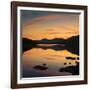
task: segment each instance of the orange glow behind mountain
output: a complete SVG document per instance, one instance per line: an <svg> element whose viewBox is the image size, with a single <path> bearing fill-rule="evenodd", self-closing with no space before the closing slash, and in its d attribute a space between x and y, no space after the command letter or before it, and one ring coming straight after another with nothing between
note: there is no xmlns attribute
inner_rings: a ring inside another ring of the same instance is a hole
<svg viewBox="0 0 90 90"><path fill-rule="evenodd" d="M71 15L67 14L62 15L64 14L50 14L52 15L40 16L35 18L27 22L22 25L22 37L28 38L34 40L39 40L45 38L49 39L58 38L62 38L66 39L72 36L79 35L79 15L69 14Z"/></svg>

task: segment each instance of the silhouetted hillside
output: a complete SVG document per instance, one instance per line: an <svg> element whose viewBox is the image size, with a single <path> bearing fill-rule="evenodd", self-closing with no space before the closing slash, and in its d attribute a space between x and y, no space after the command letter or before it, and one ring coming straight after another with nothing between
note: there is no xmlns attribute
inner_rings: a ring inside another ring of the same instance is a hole
<svg viewBox="0 0 90 90"><path fill-rule="evenodd" d="M36 46L36 42L35 42L32 40L25 38L24 39L23 37L22 42L23 51L27 51L27 50L31 49Z"/></svg>
<svg viewBox="0 0 90 90"><path fill-rule="evenodd" d="M66 45L66 49L73 53L75 53L79 55L79 34L78 36L74 36L67 39L65 45Z"/></svg>
<svg viewBox="0 0 90 90"><path fill-rule="evenodd" d="M66 40L61 38L57 38L50 40L46 39L38 40L33 40L25 38L22 39L23 47L23 51L25 51L33 48L34 47L38 48L47 49L59 50L66 49L71 52L75 54L79 55L79 34L78 36L74 36L67 39ZM58 45L45 46L46 45L40 46L37 44L56 44Z"/></svg>
<svg viewBox="0 0 90 90"><path fill-rule="evenodd" d="M38 44L64 44L65 43L65 39L60 38L57 38L49 40L48 39L36 40L34 41Z"/></svg>

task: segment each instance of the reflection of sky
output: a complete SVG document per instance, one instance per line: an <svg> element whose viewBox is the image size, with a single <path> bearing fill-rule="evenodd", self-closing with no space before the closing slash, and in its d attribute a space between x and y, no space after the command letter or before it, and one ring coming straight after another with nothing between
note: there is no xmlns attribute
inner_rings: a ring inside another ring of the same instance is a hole
<svg viewBox="0 0 90 90"><path fill-rule="evenodd" d="M32 64L32 65L36 63L37 64L47 63L47 64L51 66L52 64L53 68L52 66L53 70L55 68L59 68L64 66L63 63L66 62L70 62L74 65L75 64L75 60L68 60L64 57L78 57L78 55L73 54L69 52L66 50L57 51L50 49L46 50L34 48L33 49L26 51L23 56L25 60L26 64L27 62L27 66L29 64L29 60L30 60L30 64ZM30 59L26 62L26 58L28 59ZM36 53L37 51L38 53L39 54Z"/></svg>
<svg viewBox="0 0 90 90"><path fill-rule="evenodd" d="M79 14L71 13L66 13L56 12L40 11L23 10L21 10L21 11L21 17L22 25L23 33L22 31L23 37L24 37L32 39L41 39L46 38L51 39L56 37L59 38L66 38L70 37L74 35L78 35L79 33Z"/></svg>
<svg viewBox="0 0 90 90"><path fill-rule="evenodd" d="M66 57L78 57L78 55L73 54L69 52L66 50L57 51L50 49L46 50L34 48L25 52L24 53L22 58L23 62L22 60L23 64L23 75L26 76L32 77L36 76L34 77L40 76L44 76L42 75L46 76L53 75L51 76L59 75L64 76L62 75L67 75L67 74L71 75L70 73L64 72L59 72L59 69L65 67L74 65L73 66L77 65L76 64L75 62L78 60L67 60ZM36 70L32 67L36 67L35 66L44 64L45 62L46 66L47 68L48 66L48 69L43 71L42 70L40 71L41 70ZM64 65L64 63L67 63L67 65ZM38 54L36 53L37 51L38 53ZM69 64L70 63L72 64Z"/></svg>

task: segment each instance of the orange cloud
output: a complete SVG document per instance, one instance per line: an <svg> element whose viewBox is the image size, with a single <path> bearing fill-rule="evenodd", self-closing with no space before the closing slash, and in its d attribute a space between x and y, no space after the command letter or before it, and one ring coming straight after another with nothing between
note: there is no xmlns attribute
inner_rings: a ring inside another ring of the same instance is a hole
<svg viewBox="0 0 90 90"><path fill-rule="evenodd" d="M60 15L56 14L52 14L54 15L41 16L34 19L30 21L24 25L21 26L23 26L22 29L22 37L26 37L34 40L39 39L47 38L50 39L57 37L55 38L65 38L65 39L75 35L78 35L79 33L79 18L75 19L72 20L72 16L71 18L70 15L66 15L60 14L62 15L58 14ZM64 21L62 24L61 21ZM78 15L77 17L79 17Z"/></svg>

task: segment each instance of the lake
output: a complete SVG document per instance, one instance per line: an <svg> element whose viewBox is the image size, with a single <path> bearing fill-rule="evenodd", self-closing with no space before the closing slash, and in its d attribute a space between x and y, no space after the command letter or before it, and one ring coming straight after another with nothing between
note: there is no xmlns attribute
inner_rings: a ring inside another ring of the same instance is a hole
<svg viewBox="0 0 90 90"><path fill-rule="evenodd" d="M67 50L66 49L60 50L49 49L49 48L47 49L37 48L33 48L29 50L28 50L24 52L23 51L22 60L22 77L28 78L31 77L40 77L55 76L59 76L72 75L72 72L64 71L60 71L60 69L74 66L75 68L73 69L78 70L76 69L76 65L79 60L76 59L79 57L79 56L70 52ZM74 60L73 60L70 58L67 57L74 57ZM48 45L47 45L45 46L50 46ZM75 71L77 72L79 71ZM78 68L79 70L79 67Z"/></svg>

